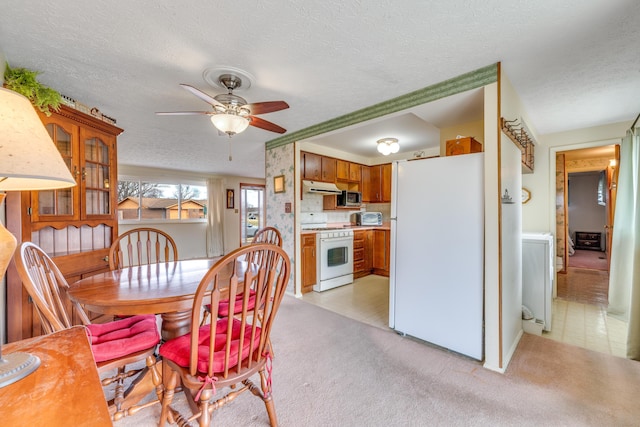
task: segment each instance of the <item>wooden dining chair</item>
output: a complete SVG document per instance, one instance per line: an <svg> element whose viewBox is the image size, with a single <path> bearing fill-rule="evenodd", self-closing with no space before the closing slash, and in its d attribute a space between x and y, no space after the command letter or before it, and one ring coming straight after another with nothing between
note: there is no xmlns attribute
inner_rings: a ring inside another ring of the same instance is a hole
<svg viewBox="0 0 640 427"><path fill-rule="evenodd" d="M252 244L261 243L270 243L282 247L282 239L281 234L277 228L271 227L264 227L256 232ZM219 312L222 316L226 316L229 305L229 300L223 300L219 308ZM206 304L203 308L203 316L200 323L205 324L210 314L210 307ZM242 298L242 294L237 297L240 301ZM235 305L238 306L241 302L236 301ZM254 258L259 254L253 254Z"/></svg>
<svg viewBox="0 0 640 427"><path fill-rule="evenodd" d="M199 426L209 426L213 412L233 400L240 394L248 390L264 402L271 426L277 426L277 420L271 387L271 364L272 346L269 338L277 312L286 289L290 273L290 259L281 247L270 244L256 244L239 248L221 259L202 278L194 297L190 333L170 340L161 345L159 352L163 359L163 377L164 392L159 426L163 426L168 421L184 425L198 418ZM186 394L194 411L190 417L180 414L170 407L177 385L190 390ZM223 294L228 294L228 300L235 301L238 294L243 295L241 312L228 316L220 316L218 309ZM205 302L212 306L212 319L218 319L200 327L198 313ZM249 263L245 260L260 251L262 264ZM249 297L251 284L255 285L255 304L249 309ZM260 378L259 388L249 378L258 372Z"/></svg>
<svg viewBox="0 0 640 427"><path fill-rule="evenodd" d="M270 243L282 247L282 238L281 234L277 228L273 227L264 227L257 231L252 241L252 244L259 243Z"/></svg>
<svg viewBox="0 0 640 427"><path fill-rule="evenodd" d="M147 227L133 229L125 232L118 236L111 246L108 257L111 270L120 269L126 266L133 266L144 265L161 262L174 261L178 259L178 252L176 243L170 235L161 230Z"/></svg>
<svg viewBox="0 0 640 427"><path fill-rule="evenodd" d="M107 402L114 421L160 401L162 393L160 374L156 369L156 347L160 341L155 315L139 315L101 324L92 324L84 310L79 304L73 302L67 297L68 283L52 259L38 246L30 242L25 242L17 250L14 257L19 275L25 288L32 299L44 331L48 334L74 326L74 316L85 326L97 368L103 387L115 384L115 396ZM150 369L158 398L159 399L139 406L123 407L125 395L124 383L127 378L142 374L145 369L127 369L127 366L142 361L146 361L146 369ZM116 369L116 374L112 376L102 376Z"/></svg>

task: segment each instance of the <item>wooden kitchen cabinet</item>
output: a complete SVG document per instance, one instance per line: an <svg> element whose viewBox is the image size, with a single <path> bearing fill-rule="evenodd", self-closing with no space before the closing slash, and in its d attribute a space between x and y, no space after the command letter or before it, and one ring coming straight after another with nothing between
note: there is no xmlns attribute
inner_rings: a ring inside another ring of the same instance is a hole
<svg viewBox="0 0 640 427"><path fill-rule="evenodd" d="M359 164L339 159L336 159L336 178L338 181L357 182L359 183L361 180L361 165Z"/></svg>
<svg viewBox="0 0 640 427"><path fill-rule="evenodd" d="M379 230L377 229L372 231L373 235L373 273L378 275L389 276L390 260L390 234L389 230Z"/></svg>
<svg viewBox="0 0 640 427"><path fill-rule="evenodd" d="M17 238L19 243L30 241L41 247L56 263L69 283L84 277L108 270L108 249L118 233L116 212L117 196L117 163L116 140L122 129L89 115L62 105L59 111L48 116L40 114L41 119L77 182L76 186L69 189L25 192L9 192L6 199L7 227ZM7 309L8 341L14 341L41 334L39 319L18 276L15 265L11 264L7 272Z"/></svg>
<svg viewBox="0 0 640 427"><path fill-rule="evenodd" d="M304 152L302 153L303 167L304 168L303 175L303 179L307 180L329 182L335 182L336 178L336 159L312 153Z"/></svg>
<svg viewBox="0 0 640 427"><path fill-rule="evenodd" d="M354 232L354 251L353 255L354 267L354 279L371 274L372 270L372 254L373 250L372 239L372 230L358 230Z"/></svg>
<svg viewBox="0 0 640 427"><path fill-rule="evenodd" d="M308 180L316 181L320 181L322 176L322 156L317 154L302 152L302 157L303 179Z"/></svg>
<svg viewBox="0 0 640 427"><path fill-rule="evenodd" d="M366 167L362 167L362 184L363 202L370 203L391 203L391 163Z"/></svg>
<svg viewBox="0 0 640 427"><path fill-rule="evenodd" d="M465 137L446 141L446 156L475 153L482 152L482 145L472 137Z"/></svg>
<svg viewBox="0 0 640 427"><path fill-rule="evenodd" d="M316 247L316 235L313 233L301 235L301 256L302 260L301 267L301 289L302 293L306 293L312 291L317 281Z"/></svg>

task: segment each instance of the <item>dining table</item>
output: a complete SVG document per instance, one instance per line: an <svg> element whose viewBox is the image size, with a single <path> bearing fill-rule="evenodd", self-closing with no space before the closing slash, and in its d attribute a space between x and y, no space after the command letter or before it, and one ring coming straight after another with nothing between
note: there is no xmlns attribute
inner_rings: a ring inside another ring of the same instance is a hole
<svg viewBox="0 0 640 427"><path fill-rule="evenodd" d="M88 311L106 315L125 316L143 314L156 314L162 317L161 336L164 341L189 333L191 326L191 315L195 293L202 279L209 269L223 257L182 260L127 267L102 273L81 279L71 284L68 290L68 295L70 299L80 304ZM162 363L160 359L152 369L144 368L139 378L131 384L125 393L124 406L131 407L155 390L154 378L162 378ZM221 298L225 297L225 279L230 278L233 272L233 264L227 263L221 273ZM234 267L241 284L249 263L238 259ZM259 269L255 264L251 264L253 270Z"/></svg>
<svg viewBox="0 0 640 427"><path fill-rule="evenodd" d="M201 280L207 271L223 257L182 260L127 267L102 273L81 279L70 285L68 293L70 299L80 304L88 311L108 315L125 316L143 314L159 314L162 318L161 337L165 341L190 332L192 306L195 293ZM236 261L236 272L240 283L248 264L243 261ZM221 273L223 278L230 277L233 271L232 264L227 264Z"/></svg>

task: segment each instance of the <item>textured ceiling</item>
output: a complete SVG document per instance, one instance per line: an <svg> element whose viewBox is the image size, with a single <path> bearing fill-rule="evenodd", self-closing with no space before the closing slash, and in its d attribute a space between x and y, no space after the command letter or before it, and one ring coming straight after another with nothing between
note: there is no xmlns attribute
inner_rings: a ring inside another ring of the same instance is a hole
<svg viewBox="0 0 640 427"><path fill-rule="evenodd" d="M11 66L41 70L40 81L116 119L125 132L119 139L119 163L255 177L264 177L264 143L279 135L252 127L231 139L217 134L206 116L157 117L154 111L205 110L207 105L177 85L186 82L214 95L223 91L204 82L203 71L209 67L228 66L243 69L255 77L251 88L238 94L251 102L285 100L292 108L260 116L293 132L500 61L539 134L633 120L640 111L640 29L638 0L516 0L512 1L484 0L344 2L340 1L306 2L263 0L180 1L152 0L126 1L41 1L3 0L0 16L0 47ZM435 116L417 127L433 131ZM412 111L400 116L406 121L421 115Z"/></svg>

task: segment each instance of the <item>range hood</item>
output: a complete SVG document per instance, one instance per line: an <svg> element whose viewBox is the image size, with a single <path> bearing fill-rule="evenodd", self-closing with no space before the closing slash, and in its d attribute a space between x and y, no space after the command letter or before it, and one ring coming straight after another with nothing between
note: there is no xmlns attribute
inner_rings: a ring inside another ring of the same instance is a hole
<svg viewBox="0 0 640 427"><path fill-rule="evenodd" d="M326 182L320 182L316 181L304 180L303 183L303 191L306 193L312 193L330 195L335 195L343 193L335 184Z"/></svg>

